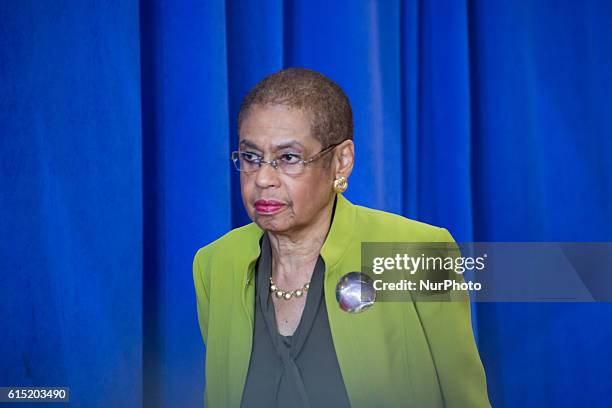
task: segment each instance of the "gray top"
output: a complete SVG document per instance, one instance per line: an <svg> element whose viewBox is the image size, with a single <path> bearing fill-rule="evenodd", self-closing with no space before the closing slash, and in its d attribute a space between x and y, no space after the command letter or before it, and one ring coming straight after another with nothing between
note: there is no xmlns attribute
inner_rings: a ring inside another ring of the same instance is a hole
<svg viewBox="0 0 612 408"><path fill-rule="evenodd" d="M283 336L278 333L273 301L271 296L269 278L271 274L272 255L268 236L265 232L260 242L262 251L256 269L255 288L256 292L255 305L253 344L249 368L243 392L241 406L250 408L269 407L328 407L341 408L350 406L334 347L327 315L323 285L325 270L324 260L319 255L310 284L303 313L299 324L292 336Z"/></svg>

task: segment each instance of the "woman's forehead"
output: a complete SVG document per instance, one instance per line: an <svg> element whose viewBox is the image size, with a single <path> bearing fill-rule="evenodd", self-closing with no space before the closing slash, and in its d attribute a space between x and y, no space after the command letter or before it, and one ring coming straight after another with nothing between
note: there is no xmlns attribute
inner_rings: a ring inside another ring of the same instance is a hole
<svg viewBox="0 0 612 408"><path fill-rule="evenodd" d="M298 110L283 106L278 105L261 107L259 106L253 107L241 125L240 132L240 144L253 148L266 149L280 149L289 147L305 149L310 149L316 147L321 143L311 135L310 123L308 116Z"/></svg>

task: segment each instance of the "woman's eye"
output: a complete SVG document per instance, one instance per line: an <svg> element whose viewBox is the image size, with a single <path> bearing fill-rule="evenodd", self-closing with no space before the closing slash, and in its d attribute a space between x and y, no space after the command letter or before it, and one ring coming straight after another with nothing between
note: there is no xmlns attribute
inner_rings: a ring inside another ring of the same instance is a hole
<svg viewBox="0 0 612 408"><path fill-rule="evenodd" d="M299 162L300 160L300 156L293 154L288 153L280 156L280 159L284 162L290 164L294 164Z"/></svg>
<svg viewBox="0 0 612 408"><path fill-rule="evenodd" d="M241 155L242 159L246 160L245 161L254 163L258 161L259 157L256 154L248 152L242 152Z"/></svg>

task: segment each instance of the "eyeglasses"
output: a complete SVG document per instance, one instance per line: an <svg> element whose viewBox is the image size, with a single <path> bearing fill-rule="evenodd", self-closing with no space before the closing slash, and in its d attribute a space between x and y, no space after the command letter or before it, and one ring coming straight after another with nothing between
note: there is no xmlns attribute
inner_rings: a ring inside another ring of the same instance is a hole
<svg viewBox="0 0 612 408"><path fill-rule="evenodd" d="M256 155L255 153L243 151L235 151L231 153L231 159L238 171L246 173L252 173L258 171L263 164L270 164L273 168L278 169L283 173L289 175L298 175L302 173L306 166L324 155L340 144L340 142L329 146L306 160L301 159L299 155L294 153L284 153L275 158L270 161L263 160L263 157Z"/></svg>

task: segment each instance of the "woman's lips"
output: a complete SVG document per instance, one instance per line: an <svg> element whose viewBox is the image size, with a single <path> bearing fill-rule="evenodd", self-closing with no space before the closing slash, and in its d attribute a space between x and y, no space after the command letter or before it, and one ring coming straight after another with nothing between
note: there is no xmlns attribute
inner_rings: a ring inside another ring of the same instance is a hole
<svg viewBox="0 0 612 408"><path fill-rule="evenodd" d="M254 204L256 211L260 214L270 215L278 212L286 205L280 201L272 200L257 200Z"/></svg>

